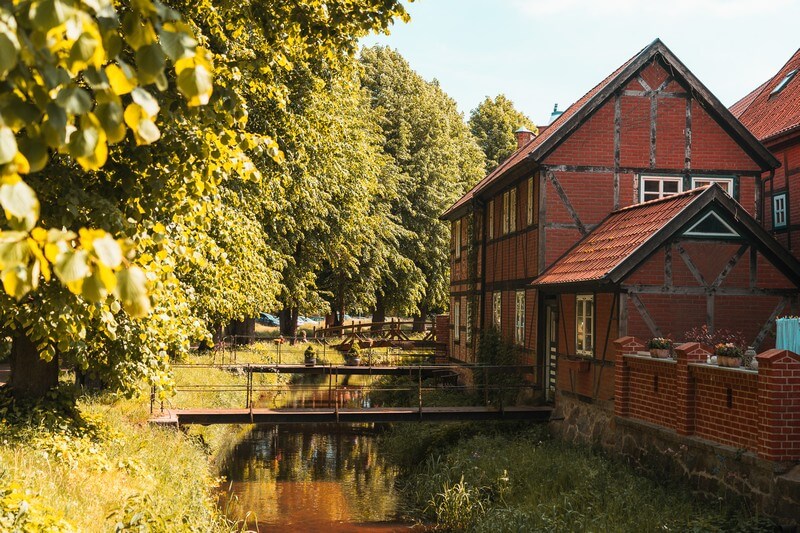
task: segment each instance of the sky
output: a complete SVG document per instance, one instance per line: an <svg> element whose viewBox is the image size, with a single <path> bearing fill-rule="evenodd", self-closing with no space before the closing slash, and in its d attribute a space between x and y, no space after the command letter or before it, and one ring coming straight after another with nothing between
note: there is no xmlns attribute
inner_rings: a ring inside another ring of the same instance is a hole
<svg viewBox="0 0 800 533"><path fill-rule="evenodd" d="M657 37L728 107L776 73L800 46L800 0L419 0L405 5L412 18L409 23L396 22L389 35L370 36L362 40L362 45L385 45L398 50L425 80L437 79L444 90L454 99L466 117L486 97L503 93L537 124L547 124L555 103L562 111Z"/></svg>

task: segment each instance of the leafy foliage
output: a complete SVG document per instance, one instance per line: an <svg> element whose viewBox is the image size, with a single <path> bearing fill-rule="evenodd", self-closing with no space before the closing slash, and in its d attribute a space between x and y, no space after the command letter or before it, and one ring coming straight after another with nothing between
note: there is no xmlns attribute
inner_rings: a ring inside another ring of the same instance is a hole
<svg viewBox="0 0 800 533"><path fill-rule="evenodd" d="M517 149L517 142L513 132L519 128L524 127L537 134L538 129L531 119L516 109L511 101L505 95L501 94L492 99L487 97L470 113L469 128L486 157L485 169L486 173L490 172Z"/></svg>
<svg viewBox="0 0 800 533"><path fill-rule="evenodd" d="M396 16L406 16L398 1L366 0L333 6L319 0L296 2L172 2L170 8L156 1L78 3L71 0L39 0L0 9L0 68L5 82L0 97L0 199L7 223L0 225L0 270L5 291L0 297L0 329L13 337L28 336L44 360L60 357L131 393L134 378L146 377L162 392L169 390L168 358L186 351L193 340L207 338L207 324L220 324L274 305L286 256L269 239L265 213L278 213L283 199L274 168L285 158L260 110L287 106L287 72L311 60L328 68L348 61L359 36L371 30L385 30ZM255 102L260 105L251 124L248 119Z"/></svg>
<svg viewBox="0 0 800 533"><path fill-rule="evenodd" d="M369 91L372 107L381 114L381 125L385 139L384 150L391 158L398 172L396 193L391 199L391 213L407 233L398 237L400 251L413 264L398 262L385 274L379 289L388 307L401 311L411 311L423 316L446 308L449 295L449 256L450 234L448 226L438 217L483 176L483 157L455 104L441 89L437 82L425 82L396 51L381 47L364 49L361 54L362 84Z"/></svg>

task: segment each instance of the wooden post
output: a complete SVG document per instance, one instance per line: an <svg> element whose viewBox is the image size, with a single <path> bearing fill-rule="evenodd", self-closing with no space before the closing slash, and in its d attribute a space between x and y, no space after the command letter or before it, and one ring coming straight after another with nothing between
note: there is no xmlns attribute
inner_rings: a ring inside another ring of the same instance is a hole
<svg viewBox="0 0 800 533"><path fill-rule="evenodd" d="M422 379L421 364L418 369L418 380L419 384L418 395L418 401L419 413L420 421L422 418L422 406L423 402L422 395Z"/></svg>
<svg viewBox="0 0 800 533"><path fill-rule="evenodd" d="M333 402L332 401L332 387L333 371L333 367L332 363L329 363L329 380L328 401L328 405Z"/></svg>

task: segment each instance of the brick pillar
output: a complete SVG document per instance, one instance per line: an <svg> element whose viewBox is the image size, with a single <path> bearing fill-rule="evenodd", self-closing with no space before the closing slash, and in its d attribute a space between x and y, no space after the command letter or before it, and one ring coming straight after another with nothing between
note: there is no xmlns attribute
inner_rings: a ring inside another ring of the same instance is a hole
<svg viewBox="0 0 800 533"><path fill-rule="evenodd" d="M761 458L774 461L794 461L800 459L800 355L786 350L771 349L757 356L758 364L758 454Z"/></svg>
<svg viewBox="0 0 800 533"><path fill-rule="evenodd" d="M710 353L703 349L699 343L685 343L675 348L677 356L676 373L676 409L675 424L676 432L681 435L692 435L695 430L695 380L689 369L689 363L705 362Z"/></svg>
<svg viewBox="0 0 800 533"><path fill-rule="evenodd" d="M615 340L614 344L616 352L615 369L615 382L614 411L616 416L623 417L629 417L630 389L630 370L625 360L624 355L629 354L634 354L644 348L644 345L638 341L635 337L627 336Z"/></svg>

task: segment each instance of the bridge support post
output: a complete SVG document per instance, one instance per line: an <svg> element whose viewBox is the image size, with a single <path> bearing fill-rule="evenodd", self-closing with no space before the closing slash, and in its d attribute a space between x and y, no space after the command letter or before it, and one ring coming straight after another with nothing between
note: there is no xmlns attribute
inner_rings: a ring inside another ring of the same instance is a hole
<svg viewBox="0 0 800 533"><path fill-rule="evenodd" d="M422 407L423 403L422 392L422 369L419 365L418 372L418 381L419 385L418 392L418 400L419 416L420 422L422 419Z"/></svg>

